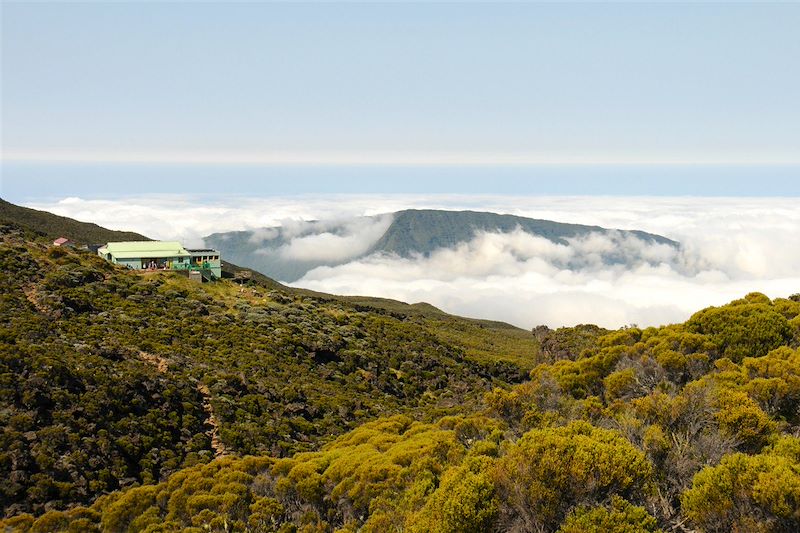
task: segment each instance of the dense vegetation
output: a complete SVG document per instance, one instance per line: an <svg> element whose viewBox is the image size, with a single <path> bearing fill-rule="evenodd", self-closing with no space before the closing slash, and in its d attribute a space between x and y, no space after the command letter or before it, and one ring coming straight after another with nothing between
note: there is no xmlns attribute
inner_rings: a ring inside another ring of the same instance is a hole
<svg viewBox="0 0 800 533"><path fill-rule="evenodd" d="M528 331L527 341L542 347L500 358L495 354L525 343L518 331L424 312L381 309L227 282L194 286L178 276L127 274L89 256L32 243L7 226L0 261L3 270L2 391L2 475L11 481L4 488L5 528L26 531L441 531L620 532L689 531L789 532L800 530L800 295L772 300L757 292L723 306L701 310L683 324L609 331L592 326ZM528 379L513 385L520 368L529 368Z"/></svg>
<svg viewBox="0 0 800 533"><path fill-rule="evenodd" d="M133 273L114 267L94 255L33 242L14 226L5 225L0 256L3 324L0 328L0 474L5 480L0 493L5 514L65 507L129 485L163 480L169 473L224 453L285 455L314 448L376 416L408 411L430 419L451 412L477 409L483 390L524 378L523 366L479 352L472 356L473 347L444 340L442 323L460 324L456 318L439 318L436 333L424 317L377 310L366 311L341 301L325 301L228 282L200 285L172 273ZM527 368L533 364L537 347L531 338L527 345ZM484 326L465 320L462 328L487 334ZM488 337L503 340L506 329L499 328ZM524 363L520 348L514 357ZM509 335L525 333L511 328Z"/></svg>

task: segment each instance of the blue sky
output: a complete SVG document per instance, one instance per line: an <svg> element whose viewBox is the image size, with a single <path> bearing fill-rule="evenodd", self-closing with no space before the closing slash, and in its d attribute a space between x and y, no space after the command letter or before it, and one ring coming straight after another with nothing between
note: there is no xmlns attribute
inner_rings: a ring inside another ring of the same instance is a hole
<svg viewBox="0 0 800 533"><path fill-rule="evenodd" d="M87 190L105 194L172 192L182 181L208 192L242 184L245 192L460 192L563 194L800 194L800 68L800 4L640 4L463 4L85 3L2 3L2 100L3 196L14 199Z"/></svg>

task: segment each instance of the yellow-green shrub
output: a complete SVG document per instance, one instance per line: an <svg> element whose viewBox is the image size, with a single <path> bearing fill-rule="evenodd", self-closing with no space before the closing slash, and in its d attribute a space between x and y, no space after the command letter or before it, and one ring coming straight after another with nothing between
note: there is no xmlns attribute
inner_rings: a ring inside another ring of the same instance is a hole
<svg viewBox="0 0 800 533"><path fill-rule="evenodd" d="M599 506L591 508L579 508L570 514L558 530L558 533L651 533L658 531L657 520L642 507L636 506L617 496L613 496L609 505Z"/></svg>
<svg viewBox="0 0 800 533"><path fill-rule="evenodd" d="M765 355L771 350L787 342L792 336L792 331L785 316L774 309L768 298L755 292L741 300L722 307L712 307L702 310L691 317L685 326L691 331L708 335L715 343L721 356L727 357L736 362L740 361L745 357L756 357Z"/></svg>
<svg viewBox="0 0 800 533"><path fill-rule="evenodd" d="M740 453L725 456L719 465L706 467L695 476L691 487L681 497L683 513L702 531L800 531L800 442L794 437L785 437L761 454L751 456Z"/></svg>
<svg viewBox="0 0 800 533"><path fill-rule="evenodd" d="M595 427L585 422L574 422L565 427L531 430L510 447L507 454L499 460L496 472L496 482L501 500L509 506L510 512L526 523L545 529L556 528L569 510L575 506L597 504L614 493L627 498L641 497L648 491L652 472L651 466L643 454L617 432Z"/></svg>
<svg viewBox="0 0 800 533"><path fill-rule="evenodd" d="M410 531L421 533L479 533L490 530L498 514L499 503L496 496L491 472L495 461L487 457L474 457L466 460L462 465L450 469L442 476L439 488L428 498L424 507L412 521Z"/></svg>

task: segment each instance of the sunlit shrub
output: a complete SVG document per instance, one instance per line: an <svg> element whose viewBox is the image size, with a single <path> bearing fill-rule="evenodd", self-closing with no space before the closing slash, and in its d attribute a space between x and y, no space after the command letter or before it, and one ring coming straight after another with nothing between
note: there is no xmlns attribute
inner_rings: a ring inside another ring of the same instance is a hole
<svg viewBox="0 0 800 533"><path fill-rule="evenodd" d="M752 456L739 453L724 457L719 465L705 468L695 476L692 487L682 495L682 509L694 525L703 531L796 531L800 529L800 464L797 453L800 446L796 438L786 437L762 454Z"/></svg>
<svg viewBox="0 0 800 533"><path fill-rule="evenodd" d="M625 498L639 498L649 490L652 468L643 454L616 432L594 427L584 422L574 422L567 427L531 430L512 446L498 464L496 481L500 498L509 508L509 512L524 523L545 529L555 528L574 506L597 504L614 493Z"/></svg>

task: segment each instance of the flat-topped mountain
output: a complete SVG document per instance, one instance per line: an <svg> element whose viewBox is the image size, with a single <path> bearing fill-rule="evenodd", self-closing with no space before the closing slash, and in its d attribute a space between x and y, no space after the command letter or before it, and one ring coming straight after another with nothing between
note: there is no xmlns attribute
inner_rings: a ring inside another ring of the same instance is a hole
<svg viewBox="0 0 800 533"><path fill-rule="evenodd" d="M597 226L564 223L547 220L535 219L512 215L471 211L422 210L411 209L395 212L392 223L376 244L372 247L371 252L388 252L407 257L416 254L428 254L439 248L448 248L470 240L479 232L509 233L518 230L545 238L559 244L569 245L568 239L582 237L592 233L606 234L612 231L618 231L624 235L635 237L648 243L666 244L678 247L678 243L662 236L641 231L611 230Z"/></svg>
<svg viewBox="0 0 800 533"><path fill-rule="evenodd" d="M333 221L290 222L282 226L246 231L215 233L205 238L206 244L220 250L229 260L281 280L292 282L301 278L312 269L322 266L335 266L376 254L391 254L401 257L427 256L441 249L450 249L471 241L481 234L507 234L518 232L545 239L558 245L569 246L579 240L594 236L608 237L611 245L602 251L602 261L611 264L626 264L633 260L630 249L624 250L620 243L633 241L643 245L661 245L678 248L679 243L662 236L641 231L609 229L597 226L564 223L488 212L409 209L390 214ZM581 258L579 253L567 268L580 264Z"/></svg>

